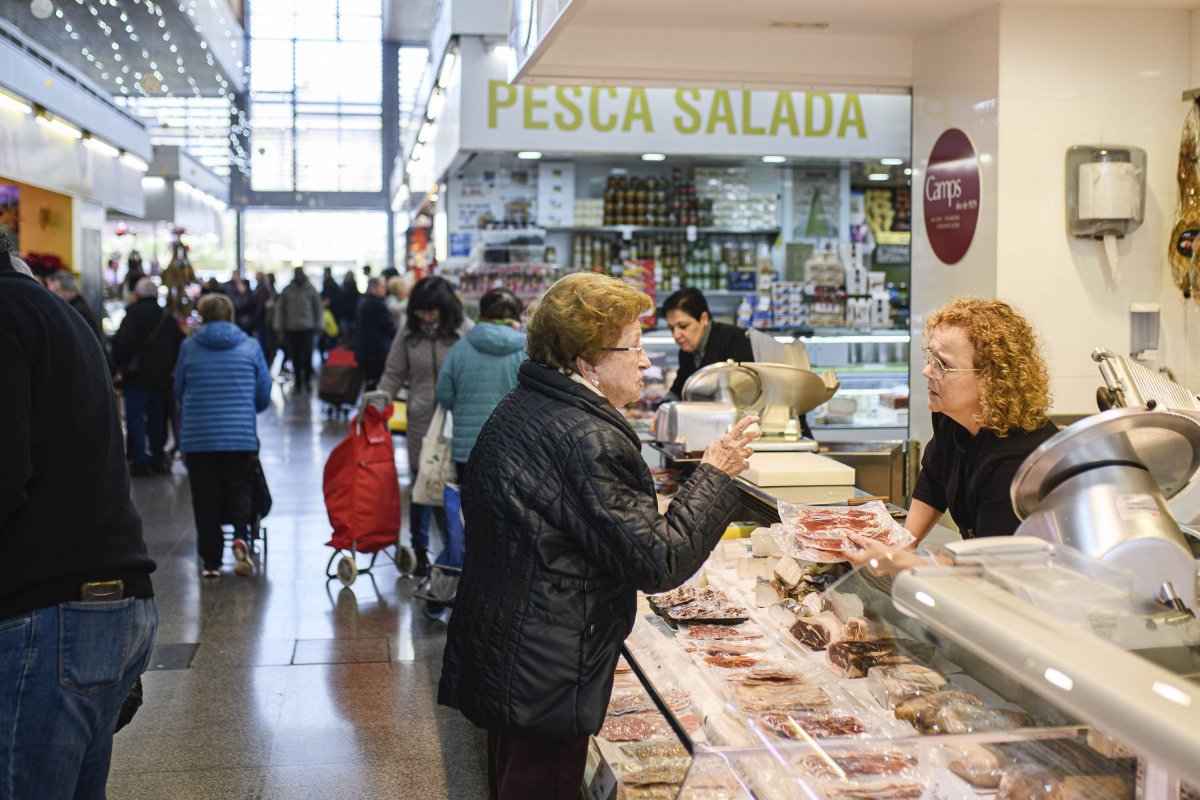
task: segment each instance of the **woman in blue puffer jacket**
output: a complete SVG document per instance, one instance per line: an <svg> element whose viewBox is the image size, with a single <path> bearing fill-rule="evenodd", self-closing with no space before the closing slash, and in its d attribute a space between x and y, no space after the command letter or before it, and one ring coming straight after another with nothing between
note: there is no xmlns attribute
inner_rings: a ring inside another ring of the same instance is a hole
<svg viewBox="0 0 1200 800"><path fill-rule="evenodd" d="M526 335L520 331L521 301L507 289L492 289L481 298L479 323L457 344L451 349L438 377L436 392L438 400L453 416L452 455L460 479L471 451L482 427L502 398L516 387L520 364L525 358Z"/></svg>
<svg viewBox="0 0 1200 800"><path fill-rule="evenodd" d="M197 307L204 325L181 347L174 380L174 391L182 408L179 450L185 454L197 533L197 547L202 563L201 576L219 578L223 555L222 521L233 522L235 571L240 577L254 574L248 546L253 470L259 447L255 414L266 409L270 402L271 377L259 344L233 324L234 308L224 294L209 294L202 298Z"/></svg>

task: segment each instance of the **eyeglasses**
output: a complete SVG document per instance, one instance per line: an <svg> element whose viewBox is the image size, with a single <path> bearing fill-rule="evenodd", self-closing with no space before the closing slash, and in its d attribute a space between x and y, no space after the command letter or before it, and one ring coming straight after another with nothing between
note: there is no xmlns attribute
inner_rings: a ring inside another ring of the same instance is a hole
<svg viewBox="0 0 1200 800"><path fill-rule="evenodd" d="M973 371L979 371L979 368L949 368L934 354L930 348L927 347L923 349L923 359L925 364L930 367L930 373L932 378L936 380L942 380L949 373Z"/></svg>
<svg viewBox="0 0 1200 800"><path fill-rule="evenodd" d="M638 352L645 353L644 345L637 345L639 346L621 347L612 347L602 348L606 351L619 352L623 352L627 351L632 352Z"/></svg>

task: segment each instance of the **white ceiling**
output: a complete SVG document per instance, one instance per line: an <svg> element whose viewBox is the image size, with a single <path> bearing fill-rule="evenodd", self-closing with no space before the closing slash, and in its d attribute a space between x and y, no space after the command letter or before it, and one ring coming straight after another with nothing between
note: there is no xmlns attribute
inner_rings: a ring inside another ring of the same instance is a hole
<svg viewBox="0 0 1200 800"><path fill-rule="evenodd" d="M904 91L911 85L913 38L986 9L1005 5L1088 6L1181 9L1200 8L1200 0L856 0L852 2L822 0L572 0L519 73L518 83L582 82L620 84L800 88L812 86ZM823 29L772 28L773 22L828 23Z"/></svg>

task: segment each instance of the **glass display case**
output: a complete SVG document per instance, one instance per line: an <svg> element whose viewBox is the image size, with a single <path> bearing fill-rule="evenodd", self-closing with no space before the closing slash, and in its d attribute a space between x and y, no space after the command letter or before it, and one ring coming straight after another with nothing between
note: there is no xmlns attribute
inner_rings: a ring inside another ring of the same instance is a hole
<svg viewBox="0 0 1200 800"><path fill-rule="evenodd" d="M614 700L593 754L608 769L606 787L619 797L740 798L996 798L1038 800L1192 797L1184 782L1200 783L1200 664L1197 625L1191 616L1159 607L1142 607L1131 597L1129 572L1050 545L945 567L920 568L894 579L864 569L843 574L845 565L815 565L770 555L760 536L723 542L690 587L645 599L617 676Z"/></svg>

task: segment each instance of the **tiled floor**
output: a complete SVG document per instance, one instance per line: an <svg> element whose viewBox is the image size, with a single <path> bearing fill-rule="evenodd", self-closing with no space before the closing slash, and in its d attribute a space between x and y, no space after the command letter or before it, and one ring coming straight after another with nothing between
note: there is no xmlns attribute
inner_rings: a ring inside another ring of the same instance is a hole
<svg viewBox="0 0 1200 800"><path fill-rule="evenodd" d="M265 571L251 579L234 577L229 552L223 577L202 582L198 575L188 483L182 463L171 476L137 479L133 495L144 517L147 542L159 568L154 576L160 620L154 667L144 675L145 703L132 724L116 735L109 788L111 800L140 800L248 798L402 798L409 800L486 797L485 736L454 711L436 705L435 696L445 638L443 623L426 620L410 595L416 582L400 576L390 562L347 588L325 579L329 531L321 487L323 466L329 451L347 434L347 423L326 421L318 400L285 398L277 389L272 407L259 417L261 456L275 500L267 522L269 546ZM399 467L406 471L403 438L396 438Z"/></svg>

